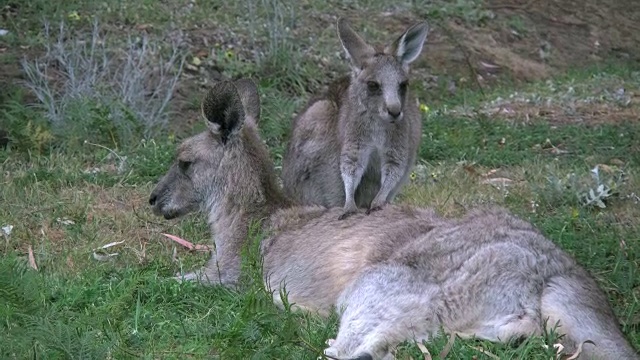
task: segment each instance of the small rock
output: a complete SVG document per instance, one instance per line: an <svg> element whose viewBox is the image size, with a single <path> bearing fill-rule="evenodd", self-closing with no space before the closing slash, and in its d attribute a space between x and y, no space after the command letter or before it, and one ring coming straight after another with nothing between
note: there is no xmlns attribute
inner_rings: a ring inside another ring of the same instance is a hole
<svg viewBox="0 0 640 360"><path fill-rule="evenodd" d="M14 227L13 225L6 225L1 228L3 233L7 236L9 236L11 233Z"/></svg>
<svg viewBox="0 0 640 360"><path fill-rule="evenodd" d="M67 218L57 218L56 221L61 224L66 226L75 224L75 222Z"/></svg>

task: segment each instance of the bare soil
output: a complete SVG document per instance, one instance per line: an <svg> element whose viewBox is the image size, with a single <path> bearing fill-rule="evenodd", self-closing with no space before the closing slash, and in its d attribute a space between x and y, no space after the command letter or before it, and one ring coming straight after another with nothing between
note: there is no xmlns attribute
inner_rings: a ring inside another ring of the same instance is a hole
<svg viewBox="0 0 640 360"><path fill-rule="evenodd" d="M483 26L470 26L454 19L447 22L430 37L429 50L422 58L426 66L430 66L436 73L465 72L470 65L480 76L496 73L508 74L514 79L527 81L539 80L572 68L589 66L602 61L621 60L640 63L640 3L611 0L600 1L592 0L489 0L486 7L496 15ZM518 21L520 30L509 25ZM482 64L497 65L497 69Z"/></svg>

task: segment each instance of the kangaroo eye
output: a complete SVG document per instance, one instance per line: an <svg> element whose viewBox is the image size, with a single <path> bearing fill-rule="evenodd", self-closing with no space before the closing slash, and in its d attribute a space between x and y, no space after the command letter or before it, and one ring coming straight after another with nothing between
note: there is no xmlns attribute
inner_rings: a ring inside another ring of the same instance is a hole
<svg viewBox="0 0 640 360"><path fill-rule="evenodd" d="M409 82L406 81L402 82L399 86L399 90L404 93L404 91L405 93L408 87L408 83Z"/></svg>
<svg viewBox="0 0 640 360"><path fill-rule="evenodd" d="M191 161L184 161L180 160L178 161L178 165L179 169L183 172L185 172L188 170L192 163Z"/></svg>
<svg viewBox="0 0 640 360"><path fill-rule="evenodd" d="M380 89L380 84L374 81L368 81L367 84L368 90L371 92L378 92Z"/></svg>

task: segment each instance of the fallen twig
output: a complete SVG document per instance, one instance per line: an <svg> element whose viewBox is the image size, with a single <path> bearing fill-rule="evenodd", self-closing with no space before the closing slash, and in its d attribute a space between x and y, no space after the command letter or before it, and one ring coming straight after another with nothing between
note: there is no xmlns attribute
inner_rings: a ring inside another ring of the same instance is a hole
<svg viewBox="0 0 640 360"><path fill-rule="evenodd" d="M35 261L35 259L32 247L30 244L28 247L28 256L29 266L35 270L38 271L38 267Z"/></svg>

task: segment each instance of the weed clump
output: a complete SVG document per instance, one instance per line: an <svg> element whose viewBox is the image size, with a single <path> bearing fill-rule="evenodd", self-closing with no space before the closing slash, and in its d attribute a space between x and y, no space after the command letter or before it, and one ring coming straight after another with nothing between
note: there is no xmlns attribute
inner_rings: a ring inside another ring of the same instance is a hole
<svg viewBox="0 0 640 360"><path fill-rule="evenodd" d="M74 32L61 21L56 35L47 22L44 27L44 55L31 61L24 59L22 64L27 86L35 95L53 134L64 138L67 146L80 145L86 140L116 147L136 141L141 137L149 138L157 135L165 129L169 119L169 105L181 75L185 57L179 40L166 44L145 36L138 37L128 36L123 44L118 44L115 38L108 37L95 21L91 33Z"/></svg>

